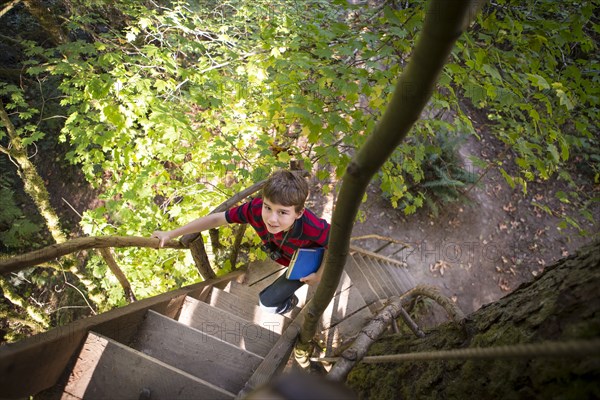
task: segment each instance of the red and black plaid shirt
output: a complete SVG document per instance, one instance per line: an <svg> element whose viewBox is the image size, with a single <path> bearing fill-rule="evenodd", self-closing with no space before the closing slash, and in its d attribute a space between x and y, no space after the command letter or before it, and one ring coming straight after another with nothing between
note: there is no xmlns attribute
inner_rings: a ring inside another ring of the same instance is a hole
<svg viewBox="0 0 600 400"><path fill-rule="evenodd" d="M273 243L276 248L280 249L282 257L274 261L287 267L296 249L300 248L321 247L326 247L327 245L330 227L329 223L323 219L317 217L312 211L305 209L301 218L296 220L284 243L282 243L286 232L280 232L274 235L269 233L262 218L262 211L263 203L262 198L255 198L248 202L226 211L225 216L229 223L248 223L255 229L264 244Z"/></svg>

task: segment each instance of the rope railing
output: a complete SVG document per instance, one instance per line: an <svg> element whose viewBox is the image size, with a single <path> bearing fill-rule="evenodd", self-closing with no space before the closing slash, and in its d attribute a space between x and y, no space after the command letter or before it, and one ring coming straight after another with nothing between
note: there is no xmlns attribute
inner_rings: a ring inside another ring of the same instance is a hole
<svg viewBox="0 0 600 400"><path fill-rule="evenodd" d="M574 357L578 358L593 357L600 357L600 338L590 340L574 340L561 342L551 341L546 342L508 345L483 348L472 348L432 351L376 356L364 356L360 362L372 364L377 363L391 363L415 361L464 360L470 360L528 358L555 357ZM311 358L312 361L333 363L339 361L340 357Z"/></svg>

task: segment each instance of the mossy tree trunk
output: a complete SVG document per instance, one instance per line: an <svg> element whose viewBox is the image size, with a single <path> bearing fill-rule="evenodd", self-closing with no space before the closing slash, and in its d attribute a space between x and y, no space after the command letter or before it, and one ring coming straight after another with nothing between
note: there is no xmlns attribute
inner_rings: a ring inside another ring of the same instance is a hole
<svg viewBox="0 0 600 400"><path fill-rule="evenodd" d="M40 0L22 0L30 14L34 16L47 34L53 44L58 45L67 43L69 40L67 33L64 31L59 19L54 11Z"/></svg>
<svg viewBox="0 0 600 400"><path fill-rule="evenodd" d="M50 203L50 197L45 185L35 166L31 161L28 156L26 147L22 145L22 142L4 107L3 103L0 100L0 120L8 133L10 144L9 148L0 147L0 151L8 155L19 167L18 173L24 185L24 190L33 200L38 210L44 219L49 231L56 243L62 243L66 241L67 237L61 229L59 217Z"/></svg>
<svg viewBox="0 0 600 400"><path fill-rule="evenodd" d="M478 310L465 319L463 329L449 323L428 332L426 338L418 339L408 335L385 336L372 346L368 355L400 354L412 352L498 346L515 344L597 339L600 335L600 298L597 294L600 283L600 242L596 241L578 253L547 268L544 273L532 282L524 284L507 296ZM411 398L426 399L460 399L467 398L490 399L524 399L537 398L588 399L600 397L600 354L590 354L589 357L451 361L409 362L381 364L358 364L350 374L347 382L362 398L379 399Z"/></svg>
<svg viewBox="0 0 600 400"><path fill-rule="evenodd" d="M42 178L28 156L26 146L23 145L21 138L18 134L5 109L2 101L0 99L0 120L7 132L10 144L9 147L0 146L0 152L5 153L18 167L18 173L23 183L25 192L31 197L37 209L43 218L50 233L55 242L59 244L67 242L67 235L62 231L59 217L55 210L51 204L49 194ZM86 273L79 271L75 257L70 255L63 260L69 269L86 287L91 299L96 303L100 303L104 301L104 295L100 293L98 287L92 280L88 278Z"/></svg>
<svg viewBox="0 0 600 400"><path fill-rule="evenodd" d="M322 280L309 307L296 350L296 359L304 365L302 358L306 360L310 347L310 342L315 333L318 320L331 300L339 282L348 253L351 232L365 191L372 178L402 141L417 120L432 94L439 75L456 41L468 25L477 6L478 2L474 0L432 0L429 5L422 32L407 66L404 70L396 86L391 100L381 120L362 148L357 153L346 170L332 219L332 227Z"/></svg>

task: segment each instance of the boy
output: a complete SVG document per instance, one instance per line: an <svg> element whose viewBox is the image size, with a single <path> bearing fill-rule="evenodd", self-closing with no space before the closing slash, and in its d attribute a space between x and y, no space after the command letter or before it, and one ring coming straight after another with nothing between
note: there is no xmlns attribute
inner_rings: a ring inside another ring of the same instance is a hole
<svg viewBox="0 0 600 400"><path fill-rule="evenodd" d="M304 207L308 194L308 185L304 178L288 170L278 170L269 177L262 189L262 196L224 212L211 214L197 219L177 229L165 232L155 230L151 237L159 238L159 247L163 246L165 242L179 236L202 231L230 223L249 223L259 235L263 244L262 248L273 260L287 267L296 249L312 247L327 247L330 225L323 219L316 217L314 213ZM294 292L304 284L315 285L321 280L322 267L318 271L298 280L289 280L283 275L260 293L259 298L260 306L270 312L286 314L299 302Z"/></svg>

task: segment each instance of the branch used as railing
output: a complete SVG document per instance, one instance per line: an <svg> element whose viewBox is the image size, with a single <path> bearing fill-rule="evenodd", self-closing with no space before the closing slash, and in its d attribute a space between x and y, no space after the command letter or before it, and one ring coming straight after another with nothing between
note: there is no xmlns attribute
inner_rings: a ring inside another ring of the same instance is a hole
<svg viewBox="0 0 600 400"><path fill-rule="evenodd" d="M198 269L203 277L209 276L215 273L211 266L202 237L200 232L185 235L180 238L179 241L184 247L189 248ZM211 214L228 210L230 208L237 203L261 189L265 182L264 180L263 180L236 194L214 209ZM221 247L219 240L218 229L214 228L209 231L213 248L213 249L217 249Z"/></svg>
<svg viewBox="0 0 600 400"><path fill-rule="evenodd" d="M100 236L98 237L87 237L74 239L63 243L51 245L41 249L24 254L8 258L0 259L0 274L4 274L18 271L24 268L31 267L78 251L95 248L97 249L115 247L137 247L158 248L159 239L151 238L128 236ZM171 240L165 244L166 248L182 249L186 248L182 244L175 240Z"/></svg>

